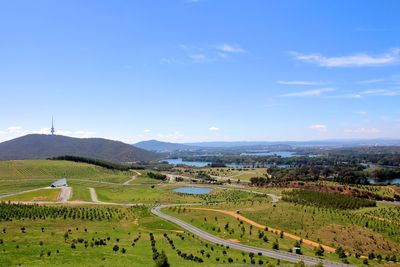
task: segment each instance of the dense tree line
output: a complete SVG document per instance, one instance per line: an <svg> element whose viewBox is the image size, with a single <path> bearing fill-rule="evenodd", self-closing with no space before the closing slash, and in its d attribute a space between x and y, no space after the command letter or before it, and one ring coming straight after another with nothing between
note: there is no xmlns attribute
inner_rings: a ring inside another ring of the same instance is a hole
<svg viewBox="0 0 400 267"><path fill-rule="evenodd" d="M153 179L161 180L163 181L167 180L167 176L163 174L159 173L151 172L147 172L147 176Z"/></svg>
<svg viewBox="0 0 400 267"><path fill-rule="evenodd" d="M66 155L62 156L50 158L50 160L62 160L69 161L86 163L94 165L113 170L128 171L131 167L128 165L120 164L106 161L102 160L84 157Z"/></svg>
<svg viewBox="0 0 400 267"><path fill-rule="evenodd" d="M283 195L282 200L299 204L304 205L308 205L327 208L340 209L346 210L347 209L358 209L362 207L375 207L377 202L366 199L343 195L332 193L322 192L309 190L299 189L288 191L284 191Z"/></svg>

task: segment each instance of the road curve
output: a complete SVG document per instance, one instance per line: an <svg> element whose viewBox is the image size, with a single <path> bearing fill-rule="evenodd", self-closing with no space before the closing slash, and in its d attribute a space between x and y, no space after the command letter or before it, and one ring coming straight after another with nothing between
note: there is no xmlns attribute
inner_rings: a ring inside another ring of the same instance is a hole
<svg viewBox="0 0 400 267"><path fill-rule="evenodd" d="M252 252L256 254L260 253L263 255L271 258L283 260L289 262L296 263L302 261L307 265L311 265L312 266L322 262L324 266L328 267L349 266L351 265L334 262L312 257L294 254L287 252L275 250L270 250L241 244L229 241L215 236L177 218L173 217L161 212L161 209L180 205L162 205L151 208L151 211L153 214L166 220L176 224L188 231L194 234L203 239L216 244L227 246L234 249L240 250L246 252Z"/></svg>

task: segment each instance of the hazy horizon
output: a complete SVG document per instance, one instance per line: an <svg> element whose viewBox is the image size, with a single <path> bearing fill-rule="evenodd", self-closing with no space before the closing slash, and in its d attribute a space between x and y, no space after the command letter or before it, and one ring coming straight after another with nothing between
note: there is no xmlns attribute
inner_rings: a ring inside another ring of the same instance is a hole
<svg viewBox="0 0 400 267"><path fill-rule="evenodd" d="M400 19L398 15L398 1L337 1L330 3L315 1L242 1L180 0L156 2L144 1L94 1L5 1L0 4L0 31L2 38L0 45L0 113L0 142L31 133L49 133L53 115L57 134L78 137L100 137L131 143L152 139L181 143L215 141L299 141L312 140L400 138L400 39Z"/></svg>

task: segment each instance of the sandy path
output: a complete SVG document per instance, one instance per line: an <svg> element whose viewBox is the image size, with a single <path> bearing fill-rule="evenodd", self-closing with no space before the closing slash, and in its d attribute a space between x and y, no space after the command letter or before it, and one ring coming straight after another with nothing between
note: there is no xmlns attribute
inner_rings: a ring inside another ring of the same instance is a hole
<svg viewBox="0 0 400 267"><path fill-rule="evenodd" d="M141 173L140 173L136 171L135 170L136 175L132 176L132 178L131 179L124 182L123 185L128 185L133 181L139 176L141 176Z"/></svg>
<svg viewBox="0 0 400 267"><path fill-rule="evenodd" d="M59 197L58 198L58 202L65 203L71 198L72 194L72 188L70 187L62 187L60 191Z"/></svg>
<svg viewBox="0 0 400 267"><path fill-rule="evenodd" d="M88 187L90 188L88 188L90 192L91 200L94 202L99 202L97 196L96 192L94 188Z"/></svg>
<svg viewBox="0 0 400 267"><path fill-rule="evenodd" d="M228 215L240 220L248 223L256 227L261 229L265 229L267 226L257 223L243 216L232 211L226 210L222 210L206 208L191 208L189 209L200 210L204 210L218 212ZM321 246L327 251L331 252L335 252L336 250L335 248L318 243L310 240L304 239L298 236L289 233L283 232L283 235L287 237L298 241L302 240L303 244L309 245L310 246L317 247ZM268 227L268 231L271 232L276 232L280 234L281 230L273 228Z"/></svg>

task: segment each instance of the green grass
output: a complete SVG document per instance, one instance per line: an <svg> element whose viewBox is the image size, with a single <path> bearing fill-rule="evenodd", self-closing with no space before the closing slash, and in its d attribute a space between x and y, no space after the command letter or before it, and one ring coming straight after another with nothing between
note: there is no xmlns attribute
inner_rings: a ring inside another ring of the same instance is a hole
<svg viewBox="0 0 400 267"><path fill-rule="evenodd" d="M388 255L395 255L400 248L399 243L397 243L371 229L367 229L353 224L344 218L345 214L334 213L327 211L323 211L313 207L306 207L296 206L289 203L282 202L277 204L259 203L251 205L246 203L242 206L237 203L229 206L205 206L209 208L237 210L240 209L240 214L257 222L290 233L331 246L336 247L342 246L354 255L348 258L350 263L361 266L363 261L354 257L359 242L362 244L359 248L363 250L358 252L362 255L366 255L373 250L375 254ZM263 232L268 238L268 244L258 237L259 229L254 227L251 231L250 225L246 223L240 224L240 222L233 217L216 212L200 210L191 210L187 207L181 208L169 208L164 210L164 212L173 215L206 231L223 238L237 240L244 244L267 248L272 248L272 244L277 238L281 250L287 250L293 247L295 241L286 237L281 239L279 234L268 232ZM302 252L306 255L315 256L314 248L303 245ZM341 261L335 253L331 253L325 252L324 258L336 261ZM378 265L377 260L371 260L370 265ZM391 215L395 212L391 210ZM228 223L229 227L225 228Z"/></svg>
<svg viewBox="0 0 400 267"><path fill-rule="evenodd" d="M0 179L0 194L3 194L16 192L23 191L40 188L47 187L55 180L53 179L49 179L31 180L23 179L17 180L13 179L7 180L1 180L1 176Z"/></svg>
<svg viewBox="0 0 400 267"><path fill-rule="evenodd" d="M0 180L19 179L54 179L62 177L65 177L69 179L83 179L107 181L118 182L124 181L131 177L134 173L130 172L115 171L92 165L83 163L78 163L66 161L38 160L24 160L22 161L0 161Z"/></svg>
<svg viewBox="0 0 400 267"><path fill-rule="evenodd" d="M0 221L0 238L2 242L0 246L0 266L14 266L20 264L24 266L136 266L140 267L154 266L150 243L149 234L153 232L156 242L157 251L165 251L171 266L203 266L207 267L226 266L229 258L235 260L231 266L242 266L243 258L249 263L249 258L247 254L242 255L239 251L219 247L201 240L181 230L175 226L151 215L147 208L133 208L131 212L124 208L119 208L120 212L130 214L120 220L115 219L102 221L93 220L53 219L15 219L11 221ZM197 263L183 259L177 253L178 249L183 252L201 257L205 263ZM90 245L100 239L106 239L106 246ZM172 249L164 235L165 233L172 240L176 249ZM255 256L256 260L261 259L273 263L277 261L263 257ZM112 249L114 245L119 245L119 251L115 253ZM132 246L133 240L140 236L139 240ZM126 253L121 252L122 248L126 248ZM75 243L75 249L70 246ZM25 227L23 234L21 227ZM85 248L85 241L89 244ZM204 256L200 253L204 249ZM228 252L225 256L222 251ZM221 259L218 263L215 258ZM211 254L208 259L207 254Z"/></svg>
<svg viewBox="0 0 400 267"><path fill-rule="evenodd" d="M74 184L72 187L72 198L69 200L91 201L90 193L88 187Z"/></svg>
<svg viewBox="0 0 400 267"><path fill-rule="evenodd" d="M60 189L41 189L34 191L25 193L7 197L2 197L1 196L0 201L45 201L54 202L58 200L59 192L60 194Z"/></svg>

